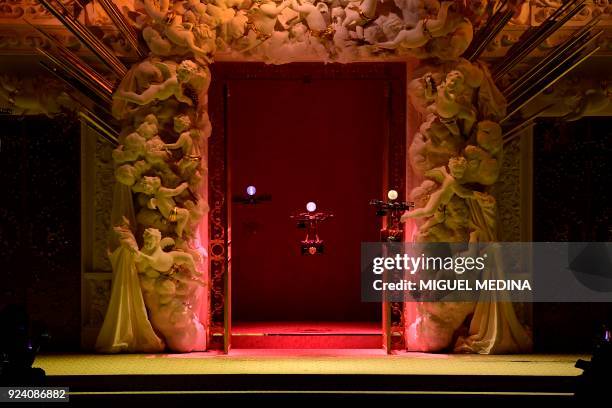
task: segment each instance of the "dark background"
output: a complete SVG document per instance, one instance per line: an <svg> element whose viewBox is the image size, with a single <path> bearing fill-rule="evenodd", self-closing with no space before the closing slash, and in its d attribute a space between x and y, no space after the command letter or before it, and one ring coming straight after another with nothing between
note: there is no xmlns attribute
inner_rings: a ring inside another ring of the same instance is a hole
<svg viewBox="0 0 612 408"><path fill-rule="evenodd" d="M541 120L534 129L534 241L612 241L612 119L591 117L568 123L560 123L553 120ZM542 352L587 351L591 349L593 337L604 321L612 322L612 305L604 303L542 303L534 305L534 330L536 351Z"/></svg>
<svg viewBox="0 0 612 408"><path fill-rule="evenodd" d="M9 303L26 304L32 319L43 323L52 335L47 350L77 350L80 345L80 255L80 124L72 117L59 117L53 120L43 117L27 117L23 118L0 116L0 189L0 300L0 308Z"/></svg>

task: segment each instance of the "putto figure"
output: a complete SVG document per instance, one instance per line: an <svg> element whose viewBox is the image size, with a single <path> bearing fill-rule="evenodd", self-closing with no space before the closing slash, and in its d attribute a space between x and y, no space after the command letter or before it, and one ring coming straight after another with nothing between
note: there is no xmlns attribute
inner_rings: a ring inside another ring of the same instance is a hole
<svg viewBox="0 0 612 408"><path fill-rule="evenodd" d="M123 100L140 105L147 105L157 100L162 101L174 96L178 101L186 104L192 106L193 102L189 97L184 94L184 87L195 77L199 70L197 65L193 61L185 60L180 63L176 70L176 75L169 78L160 84L152 84L141 95L131 91L121 91L116 94L114 98Z"/></svg>
<svg viewBox="0 0 612 408"><path fill-rule="evenodd" d="M188 184L185 182L175 188L169 188L163 187L159 177L155 177L145 176L136 184L131 188L134 192L146 194L149 198L146 205L150 209L158 209L159 211L168 222L176 223L175 231L177 236L181 237L186 224L189 219L189 211L176 205L174 198L188 189Z"/></svg>

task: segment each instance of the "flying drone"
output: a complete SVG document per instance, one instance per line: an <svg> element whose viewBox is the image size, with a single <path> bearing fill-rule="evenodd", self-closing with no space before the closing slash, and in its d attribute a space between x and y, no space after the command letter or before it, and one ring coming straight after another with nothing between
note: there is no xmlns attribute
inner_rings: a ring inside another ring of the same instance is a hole
<svg viewBox="0 0 612 408"><path fill-rule="evenodd" d="M329 218L333 218L335 216L331 213L327 212L316 211L317 207L315 202L308 202L306 206L307 211L294 214L290 217L295 220L299 229L306 229L306 236L304 240L300 242L301 255L309 255L322 254L324 251L324 241L319 238L318 231L318 225L322 222Z"/></svg>
<svg viewBox="0 0 612 408"><path fill-rule="evenodd" d="M397 190L389 190L387 194L388 201L374 199L370 201L370 204L376 208L376 215L381 217L388 216L387 228L381 229L381 240L395 242L402 241L403 231L400 221L401 215L406 211L414 207L414 203L410 202L403 202L395 201L399 197Z"/></svg>
<svg viewBox="0 0 612 408"><path fill-rule="evenodd" d="M270 194L257 194L257 190L255 186L250 185L245 189L246 195L236 195L232 198L234 202L243 204L252 205L267 201L271 201L272 197Z"/></svg>

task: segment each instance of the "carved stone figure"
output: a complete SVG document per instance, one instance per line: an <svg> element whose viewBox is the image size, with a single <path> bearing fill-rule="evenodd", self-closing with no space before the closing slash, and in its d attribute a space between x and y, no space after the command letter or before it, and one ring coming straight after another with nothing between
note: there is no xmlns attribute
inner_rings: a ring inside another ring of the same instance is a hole
<svg viewBox="0 0 612 408"><path fill-rule="evenodd" d="M315 0L305 0L301 3L297 0L291 0L291 8L300 13L300 17L305 21L308 28L315 36L319 36L323 35L328 27L328 25L323 15L329 12L327 4L320 2L315 5Z"/></svg>
<svg viewBox="0 0 612 408"><path fill-rule="evenodd" d="M171 238L162 238L160 231L150 228L144 231L144 246L136 255L136 263L140 276L140 281L149 313L154 326L164 337L170 348L176 351L185 352L193 351L198 346L206 343L205 330L192 310L188 300L196 289L203 285L191 254L181 251L164 251L164 247L175 245Z"/></svg>
<svg viewBox="0 0 612 408"><path fill-rule="evenodd" d="M197 56L209 61L209 55L215 50L214 34L204 26L198 26L194 27L191 23L183 22L183 16L177 13L165 30L165 34L170 41L175 45L187 48ZM196 44L196 33L198 34L198 38L200 45Z"/></svg>
<svg viewBox="0 0 612 408"><path fill-rule="evenodd" d="M463 154L467 161L467 168L463 177L463 183L478 183L484 185L491 185L498 180L501 164L501 151L503 142L501 128L496 122L488 121L482 121L477 124L477 140L478 146L473 145L469 145L465 147Z"/></svg>
<svg viewBox="0 0 612 408"><path fill-rule="evenodd" d="M426 173L426 177L435 180L440 184L440 188L431 195L427 203L424 207L415 209L407 212L400 218L403 223L408 219L413 218L420 218L432 216L444 206L448 204L452 197L456 195L462 198L470 198L474 197L474 192L462 186L459 182L463 177L467 167L467 162L463 156L449 159L448 170L445 166L434 169Z"/></svg>
<svg viewBox="0 0 612 408"><path fill-rule="evenodd" d="M291 4L291 0L285 0L278 4L271 0L264 0L256 3L248 10L248 28L253 31L253 34L257 37L261 39L269 38L272 34L278 21L279 15Z"/></svg>
<svg viewBox="0 0 612 408"><path fill-rule="evenodd" d="M173 198L183 193L188 187L188 183L183 183L175 188L171 188L163 187L159 177L153 177L145 176L136 184L132 188L134 192L147 194L150 198L147 204L148 208L153 209L158 209L165 219L172 223L176 223L175 231L177 236L181 237L185 226L189 218L189 212L184 208L178 207Z"/></svg>
<svg viewBox="0 0 612 408"><path fill-rule="evenodd" d="M146 274L149 267L161 274L168 274L174 266L184 266L194 277L198 275L192 256L184 252L178 251L173 251L167 252L162 249L162 242L161 233L155 229L150 228L145 230L144 239L144 245L141 252L137 254L136 259L139 269ZM164 243L169 243L168 239L164 239Z"/></svg>
<svg viewBox="0 0 612 408"><path fill-rule="evenodd" d="M454 3L448 1L442 3L441 7L436 19L424 19L420 20L415 27L408 30L403 30L391 41L377 43L377 47L395 49L401 45L404 48L414 48L421 47L428 43L433 38L443 36L449 34L449 25L447 22L448 10Z"/></svg>
<svg viewBox="0 0 612 408"><path fill-rule="evenodd" d="M115 171L115 176L118 181L123 184L130 187L134 185L141 178L144 173L148 172L151 168L150 164L143 160L139 160L133 164L125 164L118 167Z"/></svg>
<svg viewBox="0 0 612 408"><path fill-rule="evenodd" d="M124 144L119 146L113 151L112 155L115 162L120 164L122 163L135 161L144 156L146 139L136 132L134 132L125 137Z"/></svg>
<svg viewBox="0 0 612 408"><path fill-rule="evenodd" d="M163 340L158 337L149 321L138 278L136 267L136 259L139 253L138 246L126 219L124 218L123 223L114 227L114 232L118 236L119 246L112 252L111 259L113 271L113 282L110 301L104 320L95 345L95 349L100 352L112 353L123 352L162 352L165 346Z"/></svg>
<svg viewBox="0 0 612 408"><path fill-rule="evenodd" d="M357 25L362 25L374 20L376 17L376 7L379 0L363 0L359 1L354 1L349 3L345 8L346 17L343 23L343 27L351 27Z"/></svg>
<svg viewBox="0 0 612 408"><path fill-rule="evenodd" d="M459 136L451 134L447 127L440 121L438 117L430 113L425 122L423 122L419 130L415 135L408 152L410 163L413 169L417 174L422 175L429 170L446 164L451 157L459 155L464 140Z"/></svg>
<svg viewBox="0 0 612 408"><path fill-rule="evenodd" d="M149 48L155 55L165 57L177 55L184 55L188 53L188 49L186 48L177 46L167 39L163 38L161 34L152 27L148 26L143 29L142 33L143 37Z"/></svg>
<svg viewBox="0 0 612 408"><path fill-rule="evenodd" d="M63 87L53 81L49 82L47 77L44 81L35 79L24 80L14 77L6 75L0 75L0 106L9 108L12 114L17 115L37 115L42 114L50 117L62 113L62 111L73 111L77 108L78 104L64 91Z"/></svg>
<svg viewBox="0 0 612 408"><path fill-rule="evenodd" d="M460 99L464 90L464 74L457 70L448 73L443 83L437 86L434 97L435 103L429 106L429 110L439 116L441 121L446 125L451 133L455 135L463 134L468 136L476 119L476 113L468 100ZM458 120L463 120L463 127L459 127Z"/></svg>
<svg viewBox="0 0 612 408"><path fill-rule="evenodd" d="M174 131L180 135L176 143L166 144L164 148L173 150L178 149L182 149L182 157L178 163L179 174L185 180L189 180L189 184L192 189L196 191L201 181L201 176L200 171L202 158L200 146L202 140L202 136L200 130L192 127L191 121L189 117L185 115L175 116L174 125Z"/></svg>
<svg viewBox="0 0 612 408"><path fill-rule="evenodd" d="M140 105L145 105L151 103L156 100L165 100L173 96L180 102L186 103L188 105L193 105L193 101L184 94L184 85L188 83L198 72L198 68L196 64L189 60L184 60L178 66L176 72L176 76L170 77L164 83L150 85L143 93L139 94L128 91L122 91L115 94L115 98L125 100Z"/></svg>

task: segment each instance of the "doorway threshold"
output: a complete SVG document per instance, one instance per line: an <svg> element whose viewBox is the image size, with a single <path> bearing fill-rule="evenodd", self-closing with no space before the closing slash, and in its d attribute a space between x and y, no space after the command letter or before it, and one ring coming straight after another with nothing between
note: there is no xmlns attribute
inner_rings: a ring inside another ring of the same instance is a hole
<svg viewBox="0 0 612 408"><path fill-rule="evenodd" d="M232 325L232 349L376 349L382 347L382 332L380 323L372 322L237 322Z"/></svg>

